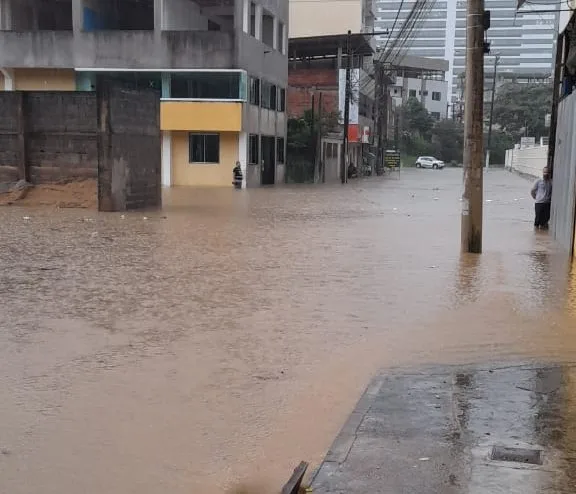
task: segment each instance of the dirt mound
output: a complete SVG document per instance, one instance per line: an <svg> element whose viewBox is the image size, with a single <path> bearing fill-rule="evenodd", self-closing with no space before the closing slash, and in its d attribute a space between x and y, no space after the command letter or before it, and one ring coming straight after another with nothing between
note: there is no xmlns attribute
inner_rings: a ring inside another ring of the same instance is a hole
<svg viewBox="0 0 576 494"><path fill-rule="evenodd" d="M97 180L84 180L84 181L56 184L47 184L18 189L13 189L3 194L0 194L0 205L13 205L29 207L48 206L63 208L80 208L97 209Z"/></svg>

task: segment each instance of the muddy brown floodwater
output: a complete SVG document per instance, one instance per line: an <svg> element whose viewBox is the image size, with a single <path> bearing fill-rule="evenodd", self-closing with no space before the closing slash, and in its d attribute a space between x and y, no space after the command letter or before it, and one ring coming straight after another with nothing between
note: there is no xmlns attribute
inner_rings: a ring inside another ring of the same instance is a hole
<svg viewBox="0 0 576 494"><path fill-rule="evenodd" d="M529 182L500 170L486 174L485 253L480 257L459 257L460 170L412 170L397 178L366 180L344 186L278 188L243 191L174 189L166 198L166 210L157 213L107 214L75 210L33 210L14 207L0 209L0 289L2 302L0 344L0 492L12 494L95 494L220 493L243 481L260 485L265 492L275 492L301 459L317 465L368 382L380 368L418 364L546 359L560 362L576 358L576 289L564 254L556 252L547 235L533 233Z"/></svg>

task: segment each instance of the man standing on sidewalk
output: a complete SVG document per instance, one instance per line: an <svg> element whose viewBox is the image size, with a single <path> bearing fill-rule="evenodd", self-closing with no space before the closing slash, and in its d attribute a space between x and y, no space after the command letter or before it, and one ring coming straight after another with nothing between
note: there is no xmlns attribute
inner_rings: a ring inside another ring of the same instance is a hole
<svg viewBox="0 0 576 494"><path fill-rule="evenodd" d="M548 229L548 224L550 219L552 188L552 182L550 177L549 168L545 167L543 170L543 178L536 181L531 190L531 195L535 202L535 218L534 227L537 229Z"/></svg>

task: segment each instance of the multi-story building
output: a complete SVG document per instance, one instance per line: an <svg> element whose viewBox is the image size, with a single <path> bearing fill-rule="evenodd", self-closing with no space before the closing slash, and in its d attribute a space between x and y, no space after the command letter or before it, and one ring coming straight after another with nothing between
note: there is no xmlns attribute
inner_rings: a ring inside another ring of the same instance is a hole
<svg viewBox="0 0 576 494"><path fill-rule="evenodd" d="M0 90L69 90L94 91L103 79L134 87L156 88L161 96L162 174L164 185L216 185L231 186L232 170L237 160L242 164L247 186L283 182L286 122L284 113L288 66L287 59L288 5L286 1L266 0L0 0Z"/></svg>
<svg viewBox="0 0 576 494"><path fill-rule="evenodd" d="M518 0L485 0L485 8L491 12L491 26L487 36L491 44L491 52L500 54L499 72L513 74L518 77L539 79L552 74L555 34L557 30L558 12L548 12L557 8L558 2L543 5L525 4L521 10L517 10ZM406 46L409 54L434 58L443 58L449 61L448 79L451 83L449 90L449 100L458 99L462 88L462 77L465 67L466 19L466 0L448 0L435 2L428 13L420 21L414 31L413 38ZM375 0L377 5L375 26L378 31L390 30L392 39L397 33L414 5L414 0L402 2L395 0ZM491 60L487 57L486 70L487 79L491 77L493 72ZM379 38L380 45L386 45L387 35Z"/></svg>
<svg viewBox="0 0 576 494"><path fill-rule="evenodd" d="M401 106L410 98L414 97L419 100L432 116L437 120L447 118L449 112L448 89L448 83L445 78L449 65L446 60L426 58L410 55L406 55L394 64L395 81L390 87L390 94L395 106Z"/></svg>
<svg viewBox="0 0 576 494"><path fill-rule="evenodd" d="M345 97L346 37L349 30L352 34L350 41L353 54L350 61L352 69L351 74L350 123L347 130L349 142L347 158L347 162L360 164L367 149L373 143L375 86L372 58L376 42L374 36L374 9L373 0L290 0L290 103L295 110L303 97L308 105L310 94L317 90L322 91L333 103L333 109L343 114ZM336 140L329 147L333 162L341 152Z"/></svg>
<svg viewBox="0 0 576 494"><path fill-rule="evenodd" d="M348 162L359 165L369 152L374 126L374 80L367 74L372 68L373 51L370 41L370 37L360 33L351 35L349 40L346 35L337 35L291 39L289 46L289 81L287 105L288 115L292 118L300 118L308 111L317 111L321 100L323 114L338 114L341 118L344 113L346 77L346 62L345 47L349 41L353 54L350 61L351 71L348 136ZM342 134L341 129L339 135L326 136L322 148L322 153L326 182L340 179L340 166Z"/></svg>
<svg viewBox="0 0 576 494"><path fill-rule="evenodd" d="M349 30L353 33L370 33L374 31L375 20L374 7L374 0L290 0L290 38L296 38L329 35L338 35L345 34Z"/></svg>

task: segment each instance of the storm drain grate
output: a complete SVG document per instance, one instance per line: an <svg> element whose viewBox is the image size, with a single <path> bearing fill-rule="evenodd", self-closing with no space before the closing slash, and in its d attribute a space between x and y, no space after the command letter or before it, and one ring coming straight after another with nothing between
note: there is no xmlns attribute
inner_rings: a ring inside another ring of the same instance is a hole
<svg viewBox="0 0 576 494"><path fill-rule="evenodd" d="M494 446L491 453L491 459L498 461L514 462L527 464L542 465L542 450L535 450L518 448L499 446Z"/></svg>

